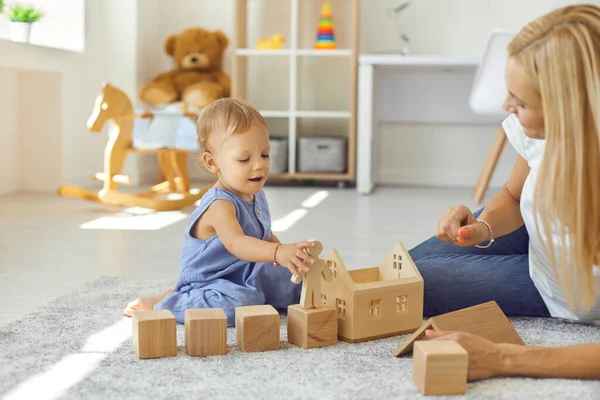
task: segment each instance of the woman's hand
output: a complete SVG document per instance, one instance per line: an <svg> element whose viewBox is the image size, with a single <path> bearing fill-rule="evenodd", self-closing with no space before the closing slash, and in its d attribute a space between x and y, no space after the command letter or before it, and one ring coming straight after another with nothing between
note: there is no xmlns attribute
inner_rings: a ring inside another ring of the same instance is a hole
<svg viewBox="0 0 600 400"><path fill-rule="evenodd" d="M276 263L288 268L295 277L301 276L301 273L305 273L309 271L311 266L315 261L313 257L304 250L305 249L314 247L316 243L309 241L305 241L301 242L288 244L281 244L276 251L275 259Z"/></svg>
<svg viewBox="0 0 600 400"><path fill-rule="evenodd" d="M498 375L502 373L502 366L505 360L506 356L507 347L501 344L494 343L477 335L463 332L436 332L432 330L426 330L426 337L430 340L451 340L456 342L462 346L468 353L469 360L468 363L468 381L474 381L489 378Z"/></svg>
<svg viewBox="0 0 600 400"><path fill-rule="evenodd" d="M444 213L436 224L435 236L440 240L446 242L452 242L460 246L470 246L477 245L489 239L489 229L483 224L478 222L472 212L464 204L456 207L452 207Z"/></svg>

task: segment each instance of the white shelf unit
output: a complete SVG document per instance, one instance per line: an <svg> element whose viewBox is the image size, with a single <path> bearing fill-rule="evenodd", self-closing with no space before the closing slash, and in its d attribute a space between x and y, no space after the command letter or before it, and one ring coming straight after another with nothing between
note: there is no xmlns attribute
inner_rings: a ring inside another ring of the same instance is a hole
<svg viewBox="0 0 600 400"><path fill-rule="evenodd" d="M270 177L276 180L295 180L336 181L340 182L356 180L356 134L359 33L358 29L360 20L359 11L360 0L338 0L334 5L349 7L350 21L345 21L352 27L348 48L325 50L310 48L302 48L299 44L299 25L301 21L300 5L304 3L314 3L319 9L325 0L289 0L289 39L286 44L288 48L277 50L262 50L251 48L252 44L248 42L248 2L254 0L235 0L235 31L233 41L232 97L248 100L248 60L265 58L269 62L284 58L289 62L289 103L287 109L259 109L265 118L288 118L288 173L276 175ZM297 171L297 158L298 123L300 119L316 119L347 120L347 167L344 173L304 173ZM298 104L299 60L312 57L330 57L340 59L347 59L350 71L347 82L349 89L348 110L310 109L299 109ZM334 11L334 29L337 24ZM316 40L316 30L314 36Z"/></svg>

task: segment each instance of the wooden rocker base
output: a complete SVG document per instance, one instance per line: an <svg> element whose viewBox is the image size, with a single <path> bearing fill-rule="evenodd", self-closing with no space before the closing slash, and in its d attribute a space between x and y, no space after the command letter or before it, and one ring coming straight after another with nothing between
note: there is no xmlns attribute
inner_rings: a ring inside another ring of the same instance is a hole
<svg viewBox="0 0 600 400"><path fill-rule="evenodd" d="M150 209L157 211L169 211L178 210L192 205L204 195L212 185L206 186L197 193L173 193L183 196L181 199L175 199L171 200L165 199L155 199L156 196L167 193L171 193L168 189L168 182L164 182L154 186L151 190L135 194L128 194L114 190L105 192L103 190L96 192L78 187L74 186L63 186L59 187L58 192L59 196L77 198L89 201L123 207L138 207Z"/></svg>

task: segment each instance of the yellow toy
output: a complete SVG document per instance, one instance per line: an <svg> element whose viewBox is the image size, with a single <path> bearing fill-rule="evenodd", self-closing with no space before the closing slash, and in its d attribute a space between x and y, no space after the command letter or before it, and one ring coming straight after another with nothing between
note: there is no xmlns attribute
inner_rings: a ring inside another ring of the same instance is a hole
<svg viewBox="0 0 600 400"><path fill-rule="evenodd" d="M279 33L277 33L268 38L263 38L258 40L256 48L263 50L267 50L282 49L285 42L285 38Z"/></svg>

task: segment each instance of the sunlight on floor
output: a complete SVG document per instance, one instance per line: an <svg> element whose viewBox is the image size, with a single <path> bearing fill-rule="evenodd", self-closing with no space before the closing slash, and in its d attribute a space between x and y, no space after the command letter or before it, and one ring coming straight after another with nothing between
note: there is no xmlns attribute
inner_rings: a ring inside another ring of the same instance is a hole
<svg viewBox="0 0 600 400"><path fill-rule="evenodd" d="M301 219L308 214L308 208L313 208L320 204L324 200L328 197L329 193L328 191L318 191L309 197L301 203L303 208L296 209L292 211L285 216L272 222L272 229L273 233L278 233L287 231Z"/></svg>
<svg viewBox="0 0 600 400"><path fill-rule="evenodd" d="M80 229L101 230L159 230L164 228L179 221L186 219L189 215L178 211L173 211L157 212L147 209L134 207L136 208L128 208L112 216L102 217L80 225Z"/></svg>
<svg viewBox="0 0 600 400"><path fill-rule="evenodd" d="M136 207L128 208L112 216L106 216L85 223L79 226L81 229L94 230L159 230L182 220L188 218L188 214L177 211L157 212L152 210ZM288 230L308 213L308 209L316 207L329 196L329 192L324 190L315 192L301 203L302 208L296 209L281 218L272 222L272 232L284 232Z"/></svg>
<svg viewBox="0 0 600 400"><path fill-rule="evenodd" d="M132 322L131 318L124 318L115 324L107 328L100 332L88 337L81 351L84 352L88 352L109 353L115 351L120 345L131 337L132 329Z"/></svg>
<svg viewBox="0 0 600 400"><path fill-rule="evenodd" d="M45 372L38 374L23 382L5 396L4 400L28 399L45 400L55 399L62 396L72 387L92 372L109 353L114 351L126 341L131 338L132 322L130 318L124 318L115 324L89 337L80 353L69 354L62 359Z"/></svg>
<svg viewBox="0 0 600 400"><path fill-rule="evenodd" d="M318 205L329 196L329 192L322 190L324 191L319 191L312 195L308 198L302 203L302 207L307 208L313 208L317 206Z"/></svg>
<svg viewBox="0 0 600 400"><path fill-rule="evenodd" d="M286 215L282 218L273 221L272 226L272 232L275 233L285 232L301 219L309 212L305 209L296 209Z"/></svg>

